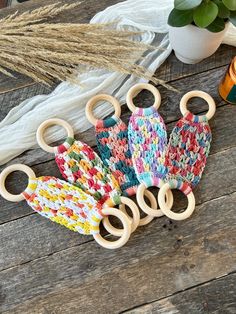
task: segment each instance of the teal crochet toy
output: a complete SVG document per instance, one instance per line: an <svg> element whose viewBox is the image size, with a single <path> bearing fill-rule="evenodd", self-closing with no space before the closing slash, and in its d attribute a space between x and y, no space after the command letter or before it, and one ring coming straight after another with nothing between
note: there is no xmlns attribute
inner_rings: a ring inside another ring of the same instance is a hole
<svg viewBox="0 0 236 314"><path fill-rule="evenodd" d="M102 120L96 120L95 129L97 147L104 164L110 168L113 174L118 181L120 185L122 191L124 195L131 196L135 194L138 186L138 182L132 163L131 154L128 145L128 140L127 127L125 123L120 119L120 113L116 112L116 114L109 118ZM111 96L105 95L98 95L100 98L105 96L108 101L112 102L117 110L119 110L120 106L117 100ZM91 102L95 103L94 102L94 98L90 100L87 106L87 110L90 110ZM89 117L91 115L86 115Z"/></svg>
<svg viewBox="0 0 236 314"><path fill-rule="evenodd" d="M119 183L124 196L131 196L136 194L139 182L134 169L128 143L128 129L126 124L120 119L121 109L119 102L112 96L101 94L102 95L97 95L90 99L86 107L86 114L88 119L95 127L95 133L98 150L102 160L108 166ZM107 101L113 105L115 109L115 114L111 117L104 120L97 120L93 115L93 110L96 104L102 100ZM157 208L157 203L151 192L146 191L144 195L148 197L153 208ZM140 220L140 226L149 223L152 219L151 215Z"/></svg>

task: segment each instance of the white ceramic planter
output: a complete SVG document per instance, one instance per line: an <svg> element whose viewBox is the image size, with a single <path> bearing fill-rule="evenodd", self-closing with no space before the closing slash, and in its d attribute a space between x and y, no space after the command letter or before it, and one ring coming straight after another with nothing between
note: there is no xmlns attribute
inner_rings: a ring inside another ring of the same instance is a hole
<svg viewBox="0 0 236 314"><path fill-rule="evenodd" d="M169 26L169 37L171 45L175 52L176 57L181 61L188 64L193 64L197 63L206 58L212 55L218 48L222 42L224 36L228 26L227 23L224 30L220 32L216 33L211 32L206 29L199 28L193 25L189 25L182 27L175 27Z"/></svg>

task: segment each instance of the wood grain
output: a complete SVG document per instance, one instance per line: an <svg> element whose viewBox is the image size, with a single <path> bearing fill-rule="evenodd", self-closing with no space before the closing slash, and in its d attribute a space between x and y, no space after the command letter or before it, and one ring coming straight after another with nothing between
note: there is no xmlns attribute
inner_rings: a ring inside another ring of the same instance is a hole
<svg viewBox="0 0 236 314"><path fill-rule="evenodd" d="M197 208L198 214L191 219L180 222L176 227L164 228L160 220L156 220L145 228L137 230L127 245L116 251L103 250L94 241L83 244L0 272L1 294L1 312L30 314L35 313L87 313L118 313L142 304L149 303L172 294L232 272L236 271L236 221L235 212L236 192L203 204Z"/></svg>
<svg viewBox="0 0 236 314"><path fill-rule="evenodd" d="M195 74L200 73L229 64L236 52L236 48L229 46L225 45L221 45L217 52L210 57L197 64L190 65L179 62L172 52L171 55L156 72L157 77L169 82L177 79L190 76Z"/></svg>
<svg viewBox="0 0 236 314"><path fill-rule="evenodd" d="M19 219L0 225L0 238L5 239L6 246L0 246L0 271L32 260L52 254L58 251L90 241L92 237L81 236L51 222L35 213L29 208L25 202L21 202L20 205L27 210L26 217ZM222 152L214 154L209 157L209 162L200 184L194 191L197 204L204 206L205 203L236 191L236 179L235 175L236 169L236 149L235 147ZM186 199L178 192L174 194L175 198L174 209L179 210L186 206ZM198 207L191 219L194 221L200 213L202 207ZM55 164L51 163L52 176L58 174ZM156 223L165 225L168 219L158 219ZM40 165L40 169L42 175L47 174L44 165ZM182 226L178 222L174 222L176 226ZM144 232L144 227L139 230ZM153 227L150 224L150 231ZM224 168L222 168L221 164L224 164ZM6 207L7 212L10 209ZM12 210L17 209L13 207Z"/></svg>
<svg viewBox="0 0 236 314"><path fill-rule="evenodd" d="M207 283L179 293L175 295L132 310L123 312L129 314L152 314L156 313L167 314L201 314L205 313L226 314L230 314L235 313L236 305L236 300L235 296L236 292L236 274L234 273L229 275L222 278L213 280Z"/></svg>

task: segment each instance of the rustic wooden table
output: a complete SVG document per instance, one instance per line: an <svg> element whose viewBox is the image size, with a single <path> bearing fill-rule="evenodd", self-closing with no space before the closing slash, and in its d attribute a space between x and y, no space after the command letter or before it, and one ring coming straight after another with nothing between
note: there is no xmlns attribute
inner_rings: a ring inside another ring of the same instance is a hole
<svg viewBox="0 0 236 314"><path fill-rule="evenodd" d="M217 111L215 116L210 122L213 134L212 148L203 177L195 192L197 204L196 210L192 218L181 222L172 222L165 218L156 219L146 227L139 228L125 247L114 251L106 250L98 246L92 238L74 233L37 215L23 202L16 204L0 199L0 313L64 313L179 313L183 314L208 313L236 313L236 217L235 213L236 203L236 106L226 104L218 95L217 87L233 55L236 55L236 49L228 46L221 46L215 55L196 65L183 65L172 54L156 73L158 77L169 82L183 93L193 89L204 90L213 96L217 104ZM35 83L23 76L17 74L17 80L0 75L0 119L3 119L9 110L25 99L35 95L50 92L48 88ZM14 160L32 166L37 175L51 175L60 176L51 155L44 153L38 148L25 153ZM57 17L61 21L87 22L95 13L119 1L111 0L103 0L99 1L87 0L77 9ZM170 131L176 120L180 118L179 103L181 96L160 88L163 100L160 110ZM21 191L27 182L19 175L13 175L10 181L9 188L16 192ZM58 1L36 0L20 5L18 11L22 11ZM93 130L77 136L94 146ZM152 97L144 91L138 99L146 106L152 104ZM200 113L207 109L197 102L192 102L191 109L196 113ZM178 209L185 207L184 198L179 193L175 204ZM1 18L14 11L13 9L2 9L0 13ZM123 106L123 117L127 122L129 115L127 108Z"/></svg>

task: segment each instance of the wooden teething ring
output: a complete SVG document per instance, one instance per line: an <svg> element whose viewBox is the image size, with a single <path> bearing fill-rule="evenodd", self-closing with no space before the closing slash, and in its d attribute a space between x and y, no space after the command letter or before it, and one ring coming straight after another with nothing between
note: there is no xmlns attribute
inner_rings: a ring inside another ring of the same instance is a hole
<svg viewBox="0 0 236 314"><path fill-rule="evenodd" d="M152 221L154 217L150 216L145 217L141 219L140 218L140 214L138 208L135 203L131 200L125 197L121 197L121 201L122 203L119 207L120 211L127 215L128 220L129 219L131 226L131 232L134 232L138 226L145 225ZM103 224L106 230L111 234L117 236L121 236L123 232L123 229L119 229L112 226L107 216L103 220ZM145 194L148 199L150 200L151 206L155 206L156 204L156 200L154 196L151 192L147 190ZM132 218L128 215L126 210L125 205L129 207L131 210L132 214Z"/></svg>
<svg viewBox="0 0 236 314"><path fill-rule="evenodd" d="M121 211L117 209L108 207L101 210L104 215L112 215L120 219L123 225L123 229L119 229L121 230L121 233L117 236L120 236L120 238L114 242L106 240L99 234L92 235L97 243L105 248L110 249L116 249L121 247L125 244L126 244L129 239L131 232L131 225L129 220L127 216Z"/></svg>
<svg viewBox="0 0 236 314"><path fill-rule="evenodd" d="M54 147L47 145L44 139L44 133L47 128L54 125L58 125L64 127L67 132L67 137L71 137L72 138L74 137L74 133L72 128L69 123L61 119L55 118L51 119L49 119L43 122L39 127L36 134L37 141L40 147L44 150L50 153L55 153L57 148L58 147Z"/></svg>
<svg viewBox="0 0 236 314"><path fill-rule="evenodd" d="M153 105L151 106L157 110L158 109L161 103L161 96L157 88L150 84L142 83L138 84L137 84L130 88L130 90L128 91L126 99L129 108L133 113L137 108L133 102L133 98L142 90L144 89L150 91L154 96L155 100ZM144 198L146 187L142 182L139 186L137 193L137 200L139 205L144 212L148 215L154 217L159 217L163 215L163 213L159 210L157 210L157 205L156 203L156 207L148 206L145 202ZM173 203L173 196L171 192L172 191L168 191L167 199L168 203L168 207L172 208L171 207Z"/></svg>
<svg viewBox="0 0 236 314"><path fill-rule="evenodd" d="M208 103L209 109L206 115L198 115L198 118L200 122L203 122L205 117L209 120L214 116L216 109L215 101L214 100L208 93L201 91L197 90L193 90L185 94L182 98L180 102L180 110L182 114L183 115L187 114L189 111L187 108L187 104L189 100L190 99L194 97L198 97L203 99Z"/></svg>
<svg viewBox="0 0 236 314"><path fill-rule="evenodd" d="M9 201L16 202L18 202L24 200L24 196L21 194L16 195L12 194L6 190L5 183L6 179L10 173L14 172L15 171L20 171L25 173L28 177L29 178L35 178L35 174L33 170L29 167L25 165L21 164L13 164L3 170L0 175L0 193L2 197Z"/></svg>
<svg viewBox="0 0 236 314"><path fill-rule="evenodd" d="M144 194L149 200L150 204L152 208L157 208L157 202L155 197L149 190L145 190ZM145 217L141 218L140 217L139 226L143 226L149 224L154 218L153 216L147 215ZM123 212L127 214L127 212L124 204L121 204L119 207Z"/></svg>
<svg viewBox="0 0 236 314"><path fill-rule="evenodd" d="M166 204L165 197L166 193L171 189L178 189L178 185L176 180L176 184L171 186L170 185L169 183L165 183L161 188L159 191L158 196L158 202L161 209L164 214L171 219L176 220L183 220L189 218L192 214L195 208L195 198L193 192L190 192L187 196L188 201L188 205L185 211L180 213L176 213L172 211L171 210Z"/></svg>
<svg viewBox="0 0 236 314"><path fill-rule="evenodd" d="M120 104L118 100L112 96L105 94L98 94L100 95L96 95L89 100L86 106L85 112L86 112L87 119L89 120L91 124L96 125L98 120L98 119L95 118L93 114L93 111L96 105L99 101L106 101L110 103L114 106L115 112L114 116L115 115L118 119L120 117L121 113L121 108Z"/></svg>
<svg viewBox="0 0 236 314"><path fill-rule="evenodd" d="M150 206L147 205L144 199L145 192L147 188L144 183L141 183L138 188L137 193L137 201L141 209L148 215L155 217L160 217L164 215L164 214L161 210L157 208L157 204L156 203L156 207ZM171 191L172 190L168 190L166 196L166 207L170 209L172 208L173 204L173 195ZM160 186L161 187L165 184L163 183L165 182L161 181Z"/></svg>
<svg viewBox="0 0 236 314"><path fill-rule="evenodd" d="M132 214L132 218L128 216L126 212L123 211L124 215L125 213L131 225L131 232L134 232L139 225L140 219L140 214L137 205L130 199L126 197L121 197L121 203L124 205L128 206L131 210ZM121 236L123 232L123 229L118 229L112 226L107 216L103 220L103 224L106 230L111 234L117 236Z"/></svg>
<svg viewBox="0 0 236 314"><path fill-rule="evenodd" d="M134 105L133 100L133 98L141 91L144 89L150 91L154 96L155 100L153 105L151 106L154 107L156 109L158 109L161 103L161 96L158 89L154 86L150 84L144 83L139 83L130 88L127 94L126 100L128 108L129 108L131 112L133 112L138 108Z"/></svg>

